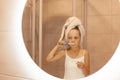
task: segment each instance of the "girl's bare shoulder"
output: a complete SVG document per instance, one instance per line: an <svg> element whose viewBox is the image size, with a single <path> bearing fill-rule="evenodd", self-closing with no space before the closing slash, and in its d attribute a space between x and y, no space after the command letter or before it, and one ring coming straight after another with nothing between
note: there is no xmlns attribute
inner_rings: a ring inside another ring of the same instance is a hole
<svg viewBox="0 0 120 80"><path fill-rule="evenodd" d="M89 54L88 50L84 49L83 48L84 54L85 55L89 55Z"/></svg>

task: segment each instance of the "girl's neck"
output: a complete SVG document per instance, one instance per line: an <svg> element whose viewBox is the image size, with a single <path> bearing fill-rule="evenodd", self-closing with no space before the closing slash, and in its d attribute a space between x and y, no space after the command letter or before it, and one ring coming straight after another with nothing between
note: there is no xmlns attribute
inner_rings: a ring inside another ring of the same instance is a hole
<svg viewBox="0 0 120 80"><path fill-rule="evenodd" d="M74 48L71 48L70 52L75 53L73 54L78 54L81 48L82 47L78 47Z"/></svg>
<svg viewBox="0 0 120 80"><path fill-rule="evenodd" d="M77 52L78 51L82 48L80 47L74 47L76 48L71 48L71 51Z"/></svg>

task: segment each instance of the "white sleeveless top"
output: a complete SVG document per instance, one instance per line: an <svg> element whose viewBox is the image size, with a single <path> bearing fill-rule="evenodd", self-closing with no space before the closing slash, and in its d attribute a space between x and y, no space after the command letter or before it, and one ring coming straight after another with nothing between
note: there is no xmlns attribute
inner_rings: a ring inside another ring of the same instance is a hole
<svg viewBox="0 0 120 80"><path fill-rule="evenodd" d="M83 51L83 56L79 57L80 58L75 58L75 59L70 57L67 53L67 50L66 53L65 64L65 68L64 79L67 80L72 80L79 79L85 77L85 76L82 71L83 70L77 67L77 62L80 61L78 62L82 61L84 64L84 52L86 51Z"/></svg>

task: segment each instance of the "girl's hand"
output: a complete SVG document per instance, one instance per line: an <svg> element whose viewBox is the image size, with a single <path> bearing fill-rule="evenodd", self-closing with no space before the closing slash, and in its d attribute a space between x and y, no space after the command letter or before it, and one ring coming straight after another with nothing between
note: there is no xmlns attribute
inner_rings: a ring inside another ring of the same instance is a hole
<svg viewBox="0 0 120 80"><path fill-rule="evenodd" d="M79 62L76 63L78 68L83 69L85 66L86 65L82 62L77 61Z"/></svg>
<svg viewBox="0 0 120 80"><path fill-rule="evenodd" d="M68 43L70 42L63 40L57 43L57 44L59 48L64 49L68 49L69 47Z"/></svg>

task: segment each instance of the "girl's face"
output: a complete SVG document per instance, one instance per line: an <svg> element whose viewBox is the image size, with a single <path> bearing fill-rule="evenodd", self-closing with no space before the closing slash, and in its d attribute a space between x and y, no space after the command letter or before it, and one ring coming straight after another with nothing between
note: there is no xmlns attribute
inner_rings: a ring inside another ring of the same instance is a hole
<svg viewBox="0 0 120 80"><path fill-rule="evenodd" d="M79 47L80 45L80 40L81 38L79 30L75 29L71 29L73 30L69 31L68 36L68 40L70 43L74 43L69 46L73 47Z"/></svg>

